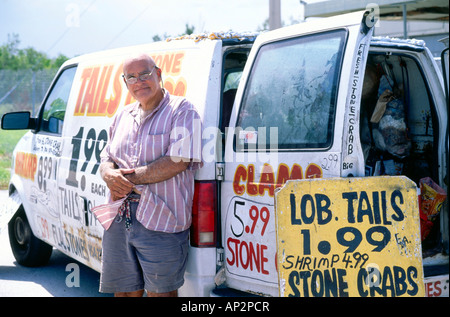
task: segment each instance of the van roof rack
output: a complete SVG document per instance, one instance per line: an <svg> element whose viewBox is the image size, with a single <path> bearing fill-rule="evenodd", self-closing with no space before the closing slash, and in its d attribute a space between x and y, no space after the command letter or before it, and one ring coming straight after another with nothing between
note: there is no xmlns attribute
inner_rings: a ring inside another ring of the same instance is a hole
<svg viewBox="0 0 450 317"><path fill-rule="evenodd" d="M259 32L234 32L230 31L228 32L208 32L200 33L196 34L184 35L178 37L168 38L165 40L168 42L175 40L179 40L190 39L196 42L203 40L220 40L224 41L247 42L253 42L259 34Z"/></svg>
<svg viewBox="0 0 450 317"><path fill-rule="evenodd" d="M422 51L425 47L425 41L416 39L405 39L386 37L380 37L374 36L371 41L371 45L376 46L384 46L391 47L404 48L417 51Z"/></svg>

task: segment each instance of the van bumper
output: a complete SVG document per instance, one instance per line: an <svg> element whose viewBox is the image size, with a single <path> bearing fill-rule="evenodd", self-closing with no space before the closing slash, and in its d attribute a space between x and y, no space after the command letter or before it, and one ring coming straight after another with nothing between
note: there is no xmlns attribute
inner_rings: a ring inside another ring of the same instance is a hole
<svg viewBox="0 0 450 317"><path fill-rule="evenodd" d="M263 297L258 295L246 292L241 291L234 289L225 287L222 287L218 288L212 289L209 296L212 297Z"/></svg>
<svg viewBox="0 0 450 317"><path fill-rule="evenodd" d="M425 288L425 296L428 297L449 297L449 274L443 274L445 275L433 276L426 277L424 278Z"/></svg>
<svg viewBox="0 0 450 317"><path fill-rule="evenodd" d="M178 295L182 297L209 297L211 291L215 286L214 279L216 272L216 248L198 248L190 246L189 250L188 261L184 278L185 279L184 284L178 291Z"/></svg>

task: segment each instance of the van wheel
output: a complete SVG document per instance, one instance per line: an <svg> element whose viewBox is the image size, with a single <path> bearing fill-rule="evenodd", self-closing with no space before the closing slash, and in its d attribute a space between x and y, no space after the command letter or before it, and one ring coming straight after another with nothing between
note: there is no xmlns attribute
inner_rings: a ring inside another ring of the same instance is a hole
<svg viewBox="0 0 450 317"><path fill-rule="evenodd" d="M33 234L25 213L21 207L8 224L8 230L10 243L13 254L18 263L21 265L29 267L35 267L45 265L50 258L53 247L39 239Z"/></svg>

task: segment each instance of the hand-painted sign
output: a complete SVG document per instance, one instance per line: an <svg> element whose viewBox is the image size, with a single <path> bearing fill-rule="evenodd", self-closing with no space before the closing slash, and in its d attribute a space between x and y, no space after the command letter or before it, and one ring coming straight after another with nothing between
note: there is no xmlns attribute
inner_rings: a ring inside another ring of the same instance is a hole
<svg viewBox="0 0 450 317"><path fill-rule="evenodd" d="M295 297L325 297L424 296L424 289L417 189L416 184L405 177L340 178L289 181L275 195L277 229L277 261L280 291L280 296Z"/></svg>

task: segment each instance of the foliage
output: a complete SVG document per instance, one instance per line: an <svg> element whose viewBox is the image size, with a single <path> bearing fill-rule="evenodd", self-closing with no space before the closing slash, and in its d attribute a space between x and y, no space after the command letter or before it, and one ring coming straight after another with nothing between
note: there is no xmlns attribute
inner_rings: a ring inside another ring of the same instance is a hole
<svg viewBox="0 0 450 317"><path fill-rule="evenodd" d="M10 177L10 173L12 154L14 148L19 140L27 131L25 130L15 130L7 131L0 129L0 189L6 189L8 185Z"/></svg>
<svg viewBox="0 0 450 317"><path fill-rule="evenodd" d="M30 47L23 49L19 49L20 40L18 34L8 34L8 39L6 44L0 46L0 69L8 69L12 70L29 69L35 71L45 69L58 68L69 58L61 54L57 57L53 59L49 58L45 53L36 50Z"/></svg>

